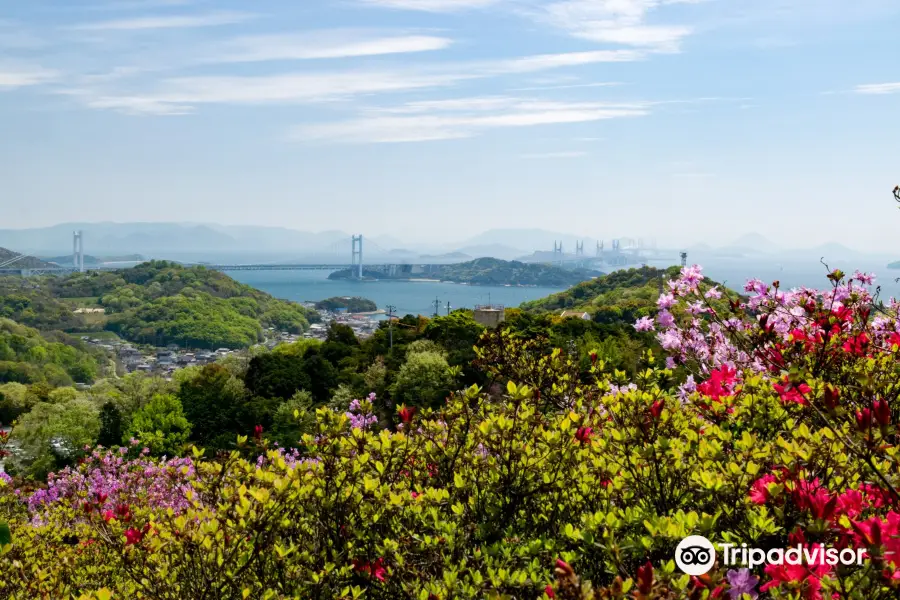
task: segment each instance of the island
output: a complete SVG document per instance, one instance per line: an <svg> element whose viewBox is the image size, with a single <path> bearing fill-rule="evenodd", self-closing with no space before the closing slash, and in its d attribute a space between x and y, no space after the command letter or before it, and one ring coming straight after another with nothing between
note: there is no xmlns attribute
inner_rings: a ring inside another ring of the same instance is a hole
<svg viewBox="0 0 900 600"><path fill-rule="evenodd" d="M373 312L377 311L377 306L375 302L366 298L358 297L331 297L315 303L316 310L324 310L334 312L340 310L345 310L351 313L358 313Z"/></svg>
<svg viewBox="0 0 900 600"><path fill-rule="evenodd" d="M441 265L398 265L390 270L383 270L375 266L363 269L363 279L380 280L401 280L405 281L426 280L475 285L503 285L557 287L567 287L604 275L600 271L584 268L569 269L547 263L525 263L518 261L509 261L493 258L480 258L466 262ZM328 279L353 279L357 274L349 269L344 269L331 274Z"/></svg>
<svg viewBox="0 0 900 600"><path fill-rule="evenodd" d="M887 266L888 269L897 270L895 269L900 269L900 261L894 261L896 262L889 263Z"/></svg>

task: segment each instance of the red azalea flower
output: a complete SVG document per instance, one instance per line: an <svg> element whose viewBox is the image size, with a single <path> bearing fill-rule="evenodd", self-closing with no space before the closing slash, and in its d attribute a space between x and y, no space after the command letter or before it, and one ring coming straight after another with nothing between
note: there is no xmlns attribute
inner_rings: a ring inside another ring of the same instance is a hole
<svg viewBox="0 0 900 600"><path fill-rule="evenodd" d="M638 568L637 573L637 580L639 592L644 595L649 595L652 589L653 583L653 569L652 565L649 561L643 566Z"/></svg>
<svg viewBox="0 0 900 600"><path fill-rule="evenodd" d="M803 593L802 597L806 600L822 600L821 591L821 577L828 573L831 568L827 565L795 565L784 564L780 565L768 565L764 570L772 579L760 587L760 591L765 592L772 588L778 587L785 583L798 583L802 584Z"/></svg>
<svg viewBox="0 0 900 600"><path fill-rule="evenodd" d="M808 405L809 403L805 396L812 390L807 384L803 383L796 385L791 384L786 375L781 384L774 384L773 387L778 394L783 404L794 403L804 405Z"/></svg>
<svg viewBox="0 0 900 600"><path fill-rule="evenodd" d="M839 405L840 391L838 388L835 388L828 384L825 388L824 397L824 401L826 405L829 409L835 409Z"/></svg>
<svg viewBox="0 0 900 600"><path fill-rule="evenodd" d="M752 502L759 505L764 504L772 498L768 490L768 485L771 483L776 483L777 481L775 476L771 474L767 474L756 480L752 485L749 497Z"/></svg>
<svg viewBox="0 0 900 600"><path fill-rule="evenodd" d="M398 413L402 422L406 424L411 422L417 410L417 407L407 407L404 405L399 409Z"/></svg>
<svg viewBox="0 0 900 600"><path fill-rule="evenodd" d="M105 520L108 524L108 522L115 518L114 512L110 510L106 510L103 514L104 521Z"/></svg>
<svg viewBox="0 0 900 600"><path fill-rule="evenodd" d="M664 401L660 399L654 402L650 407L650 412L651 416L655 419L659 419L660 416L665 405Z"/></svg>
<svg viewBox="0 0 900 600"><path fill-rule="evenodd" d="M584 445L590 441L592 433L592 427L579 427L575 434L575 439Z"/></svg>
<svg viewBox="0 0 900 600"><path fill-rule="evenodd" d="M140 543L142 541L144 533L134 528L128 528L124 533L126 540L126 545L131 545Z"/></svg>
<svg viewBox="0 0 900 600"><path fill-rule="evenodd" d="M890 424L891 418L891 411L889 405L883 399L879 399L874 404L874 413L876 422L882 426L886 426Z"/></svg>
<svg viewBox="0 0 900 600"><path fill-rule="evenodd" d="M894 332L887 338L888 344L892 350L896 347L900 347L900 333Z"/></svg>
<svg viewBox="0 0 900 600"><path fill-rule="evenodd" d="M550 598L555 598L555 593L552 586L548 584L544 589L544 593Z"/></svg>
<svg viewBox="0 0 900 600"><path fill-rule="evenodd" d="M256 425L254 429L254 437L258 440L260 440L262 436L263 432L263 427L260 425Z"/></svg>
<svg viewBox="0 0 900 600"><path fill-rule="evenodd" d="M872 424L872 414L870 408L866 408L859 411L857 411L855 417L858 430L864 433L870 431Z"/></svg>
<svg viewBox="0 0 900 600"><path fill-rule="evenodd" d="M571 576L575 575L574 571L570 565L561 559L557 558L555 563L556 569L560 575Z"/></svg>

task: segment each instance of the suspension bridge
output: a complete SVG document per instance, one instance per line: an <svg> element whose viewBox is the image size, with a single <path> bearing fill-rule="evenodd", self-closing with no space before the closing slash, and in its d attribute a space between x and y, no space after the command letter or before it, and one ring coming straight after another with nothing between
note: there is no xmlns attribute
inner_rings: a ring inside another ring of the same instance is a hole
<svg viewBox="0 0 900 600"><path fill-rule="evenodd" d="M226 272L233 271L336 271L349 270L351 279L362 279L369 276L401 277L406 275L421 277L437 272L445 263L393 262L374 261L364 265L363 256L363 235L353 235L351 241L351 262L321 260L307 263L221 263L178 262L186 266L201 266L208 269ZM606 266L619 266L627 264L638 264L647 260L646 253L656 254L656 247L645 247L641 241L627 238L612 240L612 249L604 249L604 242L597 242L595 255L586 255L583 242L576 243L574 254L563 252L562 242L554 243L553 252L536 252L531 262L551 263L559 266L592 268ZM86 265L84 259L84 236L82 231L74 231L72 264L46 263L29 254L19 253L0 262L0 274L17 275L66 274L75 272L119 270L128 266L121 264L106 264ZM383 256L392 252L370 241ZM32 263L31 267L16 263Z"/></svg>

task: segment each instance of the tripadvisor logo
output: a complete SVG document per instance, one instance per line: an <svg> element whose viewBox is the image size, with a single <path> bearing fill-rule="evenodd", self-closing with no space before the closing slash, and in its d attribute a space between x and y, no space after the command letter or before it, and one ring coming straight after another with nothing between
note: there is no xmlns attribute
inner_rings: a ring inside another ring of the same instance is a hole
<svg viewBox="0 0 900 600"><path fill-rule="evenodd" d="M838 564L847 565L862 565L865 550L848 548L842 549L827 547L823 544L800 545L787 549L775 548L767 551L759 548L750 548L745 544L718 544L722 554L723 564L727 566L738 565L752 569L758 566L767 564L776 565L794 565L809 564L834 566ZM711 570L716 561L716 549L708 539L702 536L690 536L683 539L678 545L675 552L675 561L680 570L688 575L699 576L705 574Z"/></svg>
<svg viewBox="0 0 900 600"><path fill-rule="evenodd" d="M702 536L690 536L683 539L678 545L675 552L675 560L677 565L681 571L689 575L698 576L705 574L711 569L716 559L716 553L713 544L706 538Z"/></svg>

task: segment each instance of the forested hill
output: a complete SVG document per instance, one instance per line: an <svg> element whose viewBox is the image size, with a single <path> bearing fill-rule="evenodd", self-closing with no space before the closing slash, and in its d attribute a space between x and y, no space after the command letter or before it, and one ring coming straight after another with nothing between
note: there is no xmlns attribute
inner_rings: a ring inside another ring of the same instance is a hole
<svg viewBox="0 0 900 600"><path fill-rule="evenodd" d="M666 282L677 277L681 267L675 266L663 269L646 266L618 271L579 284L565 291L538 300L522 303L521 310L532 313L558 313L562 311L585 312L589 313L594 321L601 323L632 323L638 318L655 313L661 285L668 291ZM705 280L703 284L704 289L714 286L725 288L713 280Z"/></svg>
<svg viewBox="0 0 900 600"><path fill-rule="evenodd" d="M443 281L476 285L529 285L551 287L567 287L603 274L601 272L583 268L571 270L548 264L527 263L490 258L480 258L468 262L442 265L436 271L421 275L399 274L392 278L400 279L408 279L417 277L439 279ZM352 276L348 269L331 274L329 278L336 279L346 278ZM389 279L392 277L376 272L365 272L364 275L379 279Z"/></svg>
<svg viewBox="0 0 900 600"><path fill-rule="evenodd" d="M236 281L224 274L201 267L186 267L166 261L152 261L129 269L32 278L0 277L0 315L42 330L58 329L70 332L106 329L134 342L161 345L173 343L195 348L246 347L262 341L264 329L270 327L295 333L305 331L315 314L294 303L276 299L268 294ZM75 307L94 309L82 314L74 314Z"/></svg>

